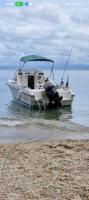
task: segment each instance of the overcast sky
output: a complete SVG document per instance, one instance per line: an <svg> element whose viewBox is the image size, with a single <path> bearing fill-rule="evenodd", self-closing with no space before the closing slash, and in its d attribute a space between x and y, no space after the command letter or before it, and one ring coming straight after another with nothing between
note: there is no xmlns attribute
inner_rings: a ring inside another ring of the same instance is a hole
<svg viewBox="0 0 89 200"><path fill-rule="evenodd" d="M44 0L46 1L40 0L31 0L32 5L28 7L19 8L15 7L0 6L0 66L18 64L20 57L25 55L34 54L46 56L55 60L60 63L64 63L71 48L72 48L72 52L70 60L71 63L78 64L78 63L87 64L89 63L89 0L75 0L74 2L71 0Z"/></svg>

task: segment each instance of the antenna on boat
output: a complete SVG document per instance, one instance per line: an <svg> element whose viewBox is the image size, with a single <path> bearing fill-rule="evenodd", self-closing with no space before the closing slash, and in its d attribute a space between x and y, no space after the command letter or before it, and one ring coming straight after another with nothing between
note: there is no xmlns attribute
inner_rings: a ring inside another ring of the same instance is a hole
<svg viewBox="0 0 89 200"><path fill-rule="evenodd" d="M65 66L61 80L61 83L59 84L63 84L64 81L63 81L66 70L68 65L71 54L72 50L72 48L71 48L69 53L67 61L65 65Z"/></svg>

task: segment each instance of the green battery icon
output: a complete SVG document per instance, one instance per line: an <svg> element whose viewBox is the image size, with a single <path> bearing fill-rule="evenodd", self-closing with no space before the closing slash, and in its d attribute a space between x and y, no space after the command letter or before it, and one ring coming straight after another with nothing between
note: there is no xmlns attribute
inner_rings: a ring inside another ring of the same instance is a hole
<svg viewBox="0 0 89 200"><path fill-rule="evenodd" d="M15 6L19 7L24 6L24 2L18 1L16 3L15 1Z"/></svg>

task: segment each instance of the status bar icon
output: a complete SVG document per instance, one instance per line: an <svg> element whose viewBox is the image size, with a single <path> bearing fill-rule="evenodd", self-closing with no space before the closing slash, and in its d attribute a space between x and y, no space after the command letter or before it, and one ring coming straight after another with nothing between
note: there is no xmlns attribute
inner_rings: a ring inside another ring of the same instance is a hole
<svg viewBox="0 0 89 200"><path fill-rule="evenodd" d="M24 6L28 6L32 5L32 3L27 1L25 2L21 1L17 1L16 3L15 1L15 6L20 7Z"/></svg>
<svg viewBox="0 0 89 200"><path fill-rule="evenodd" d="M18 1L14 0L4 0L6 1L1 4L0 2L0 6L6 7L4 6L11 7L28 7L32 6L32 2L31 2L28 0L19 0L21 1L17 0Z"/></svg>

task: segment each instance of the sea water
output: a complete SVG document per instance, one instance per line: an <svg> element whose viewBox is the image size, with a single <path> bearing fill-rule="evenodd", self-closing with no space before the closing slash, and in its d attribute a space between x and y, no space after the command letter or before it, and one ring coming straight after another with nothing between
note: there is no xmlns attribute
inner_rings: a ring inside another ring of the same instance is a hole
<svg viewBox="0 0 89 200"><path fill-rule="evenodd" d="M61 108L39 112L39 110L36 110L36 111L21 105L13 100L12 96L6 83L7 83L8 79L11 79L14 75L16 69L0 69L0 126L7 126L11 127L16 126L20 126L24 124L26 126L29 122L29 121L33 119L38 120L38 119L43 120L56 120L58 121L69 120L89 127L89 71L87 70L75 70L67 71L65 74L64 79L66 82L67 76L68 74L69 78L69 82L70 86L75 94L75 97L71 108L67 107L65 108ZM60 82L63 72L63 70L55 70L55 82L61 83ZM47 69L43 71L48 75L50 74L50 73Z"/></svg>

